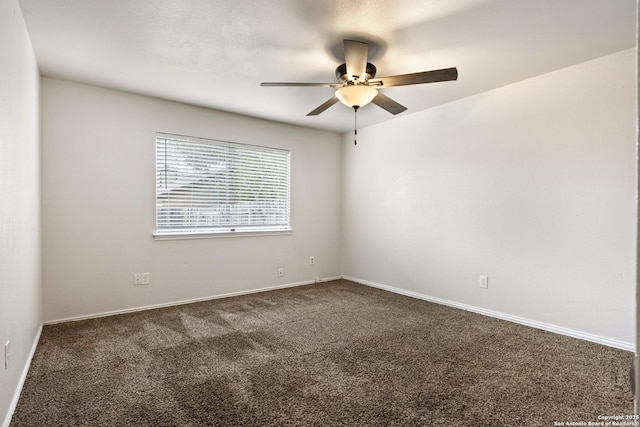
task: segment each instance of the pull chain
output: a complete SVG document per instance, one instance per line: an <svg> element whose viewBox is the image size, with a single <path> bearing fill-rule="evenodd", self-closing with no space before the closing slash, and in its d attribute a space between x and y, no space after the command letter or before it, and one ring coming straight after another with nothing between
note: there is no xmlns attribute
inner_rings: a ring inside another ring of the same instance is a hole
<svg viewBox="0 0 640 427"><path fill-rule="evenodd" d="M354 112L354 145L357 145L357 113L359 106L353 106Z"/></svg>

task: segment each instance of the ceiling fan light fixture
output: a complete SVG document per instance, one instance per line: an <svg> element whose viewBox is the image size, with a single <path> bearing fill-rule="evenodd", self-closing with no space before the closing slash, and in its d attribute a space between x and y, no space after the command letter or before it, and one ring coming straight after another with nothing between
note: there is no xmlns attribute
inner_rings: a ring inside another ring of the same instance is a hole
<svg viewBox="0 0 640 427"><path fill-rule="evenodd" d="M378 95L378 91L376 89L365 84L356 84L352 85L346 85L336 90L335 94L338 99L345 105L352 108L355 107L362 107L368 104Z"/></svg>
<svg viewBox="0 0 640 427"><path fill-rule="evenodd" d="M338 83L308 83L262 82L260 86L277 86L300 87L300 86L337 88L333 96L318 107L311 111L307 116L317 116L339 102L355 110L372 102L381 108L394 115L404 112L407 108L382 93L377 91L376 87L383 87L404 86L457 80L458 76L457 67L375 78L377 70L375 66L367 61L369 50L367 42L343 39L345 62L336 68L335 73Z"/></svg>

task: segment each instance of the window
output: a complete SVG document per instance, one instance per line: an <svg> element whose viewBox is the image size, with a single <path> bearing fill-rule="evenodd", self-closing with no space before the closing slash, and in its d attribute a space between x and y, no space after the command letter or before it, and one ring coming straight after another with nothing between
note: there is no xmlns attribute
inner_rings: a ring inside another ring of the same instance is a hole
<svg viewBox="0 0 640 427"><path fill-rule="evenodd" d="M289 231L290 227L290 151L286 150L241 144L200 138L158 133L156 139L156 236L167 235Z"/></svg>

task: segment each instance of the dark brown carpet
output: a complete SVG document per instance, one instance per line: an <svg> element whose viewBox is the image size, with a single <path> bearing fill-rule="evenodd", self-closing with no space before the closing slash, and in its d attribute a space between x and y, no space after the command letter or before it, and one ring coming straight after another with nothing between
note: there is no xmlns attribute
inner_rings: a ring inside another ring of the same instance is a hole
<svg viewBox="0 0 640 427"><path fill-rule="evenodd" d="M45 327L11 426L120 426L357 425L460 426L553 426L555 422L597 421L599 415L633 414L633 402L627 379L631 353L343 281L332 282Z"/></svg>

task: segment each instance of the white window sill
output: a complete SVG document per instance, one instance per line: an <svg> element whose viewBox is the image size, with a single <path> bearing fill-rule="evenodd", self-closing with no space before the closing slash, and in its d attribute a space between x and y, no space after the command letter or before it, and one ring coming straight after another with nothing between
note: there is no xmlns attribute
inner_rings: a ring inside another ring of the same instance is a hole
<svg viewBox="0 0 640 427"><path fill-rule="evenodd" d="M287 229L283 230L260 230L262 231L250 230L224 231L210 232L171 232L157 233L153 234L154 239L158 241L163 240L177 240L221 238L240 237L258 237L269 236L290 235L294 231L291 229Z"/></svg>

